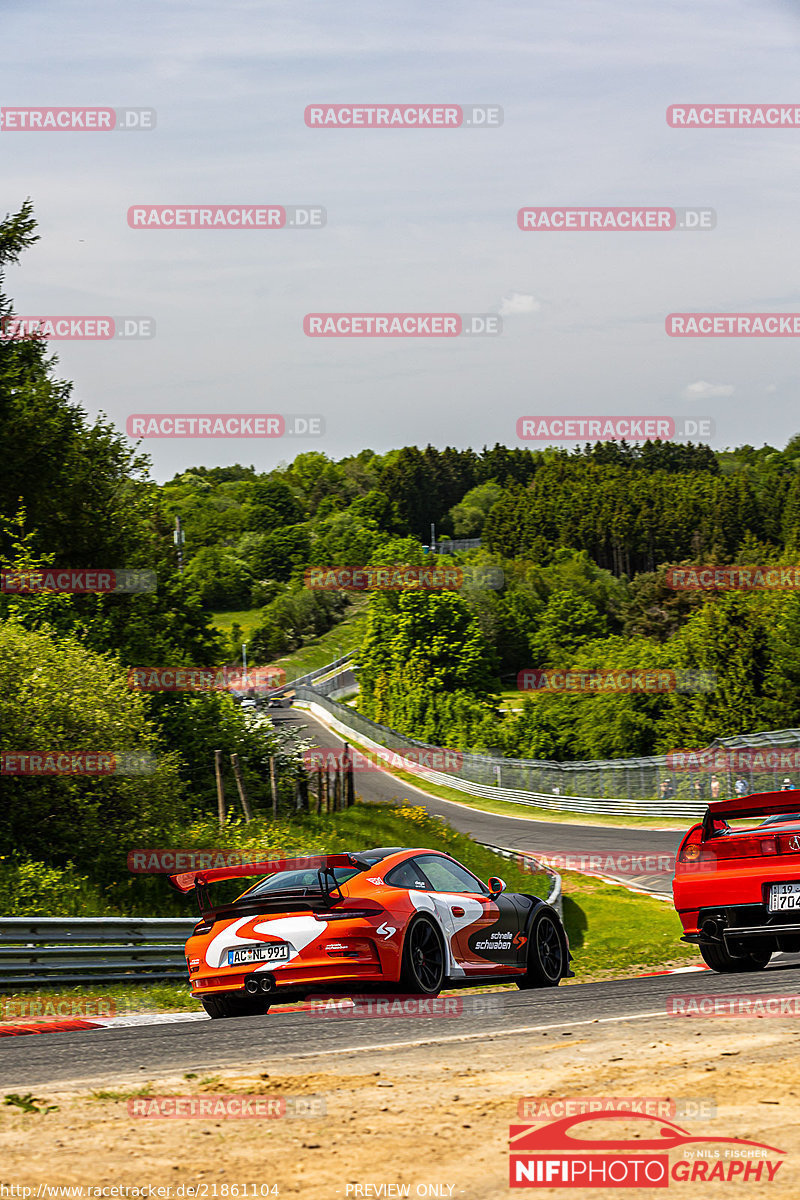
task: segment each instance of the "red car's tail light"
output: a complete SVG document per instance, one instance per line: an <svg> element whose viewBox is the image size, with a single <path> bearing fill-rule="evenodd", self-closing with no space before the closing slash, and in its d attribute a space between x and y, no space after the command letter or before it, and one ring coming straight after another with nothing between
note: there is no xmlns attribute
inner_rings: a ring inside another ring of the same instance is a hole
<svg viewBox="0 0 800 1200"><path fill-rule="evenodd" d="M193 936L210 932L213 927L214 921L200 920L195 926L193 930Z"/></svg>
<svg viewBox="0 0 800 1200"><path fill-rule="evenodd" d="M765 855L777 855L782 851L777 836L762 837L754 833L749 836L737 835L714 838L702 843L691 842L683 847L678 856L678 862L689 866L696 865L698 869L714 865L733 864L740 860L761 857Z"/></svg>

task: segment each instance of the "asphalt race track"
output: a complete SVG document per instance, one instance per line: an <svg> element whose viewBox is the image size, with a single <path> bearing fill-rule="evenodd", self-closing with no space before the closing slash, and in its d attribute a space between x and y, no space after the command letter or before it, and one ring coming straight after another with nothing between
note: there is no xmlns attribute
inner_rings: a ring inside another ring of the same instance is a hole
<svg viewBox="0 0 800 1200"><path fill-rule="evenodd" d="M667 998L672 995L746 994L796 995L800 987L798 968L780 963L754 975L719 976L708 971L648 976L523 993L515 989L492 994L503 999L503 1011L489 1015L467 1011L456 1019L380 1017L344 1020L295 1011L213 1022L191 1016L171 1023L8 1038L0 1041L0 1086L9 1091L43 1085L89 1084L113 1077L119 1082L175 1072L203 1071L243 1064L249 1069L283 1067L317 1055L337 1056L365 1050L474 1040L550 1031L566 1033L596 1024L648 1021L688 1021L700 1031L705 1021L666 1015ZM464 989L465 1009L470 1009L474 993Z"/></svg>
<svg viewBox="0 0 800 1200"><path fill-rule="evenodd" d="M598 825L561 824L493 814L421 794L384 771L361 771L356 778L356 790L364 800L375 802L396 802L412 799L433 814L442 815L455 828L482 842L532 853L569 854L631 854L638 855L673 854L681 837L680 831ZM344 741L303 710L286 709L272 714L275 721L305 728L314 745L324 748L340 748ZM653 874L643 873L620 875L608 870L608 875L658 894L671 895L671 874Z"/></svg>

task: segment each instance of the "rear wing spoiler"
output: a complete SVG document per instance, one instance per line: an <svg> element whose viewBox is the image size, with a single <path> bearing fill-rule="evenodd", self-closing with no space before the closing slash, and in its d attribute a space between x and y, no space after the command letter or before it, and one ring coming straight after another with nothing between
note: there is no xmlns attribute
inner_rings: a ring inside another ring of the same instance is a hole
<svg viewBox="0 0 800 1200"><path fill-rule="evenodd" d="M703 833L705 838L717 828L725 824L728 818L738 818L787 814L796 811L800 811L800 794L796 791L772 791L710 802L703 823Z"/></svg>
<svg viewBox="0 0 800 1200"><path fill-rule="evenodd" d="M333 867L357 867L361 870L367 870L373 864L358 854L342 853L343 854L307 856L290 859L275 859L247 862L243 864L187 871L168 876L168 881L175 890L184 895L194 890L201 913L205 914L211 910L207 889L209 884L231 878L269 875L288 870L301 870L317 868L320 892L326 900L330 900L332 892L338 887L333 876Z"/></svg>
<svg viewBox="0 0 800 1200"><path fill-rule="evenodd" d="M322 869L340 866L355 866L365 870L370 864L358 854L344 854L308 856L289 859L274 859L256 860L237 865L201 869L183 872L168 876L168 881L174 889L183 894L188 894L200 882L207 884L224 879L274 874L285 870Z"/></svg>

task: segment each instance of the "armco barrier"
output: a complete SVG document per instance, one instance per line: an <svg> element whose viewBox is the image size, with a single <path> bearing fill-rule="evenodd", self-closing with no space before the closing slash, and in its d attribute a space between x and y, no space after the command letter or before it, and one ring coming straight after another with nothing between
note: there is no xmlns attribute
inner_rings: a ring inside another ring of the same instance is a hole
<svg viewBox="0 0 800 1200"><path fill-rule="evenodd" d="M185 943L196 923L195 918L24 918L0 918L0 986L7 989L58 984L69 985L120 982L134 983L166 980L188 980L184 951Z"/></svg>
<svg viewBox="0 0 800 1200"><path fill-rule="evenodd" d="M351 670L355 652L351 651L329 663L312 671L288 681L283 685L273 690L271 694L277 696L283 695L288 690L292 690L299 686L325 685L329 676L337 676ZM314 690L323 690L322 687L317 686Z"/></svg>
<svg viewBox="0 0 800 1200"><path fill-rule="evenodd" d="M560 780L580 777L578 771L591 771L593 764L564 764L492 758L464 752L459 773L442 772L420 766L413 770L422 787L425 781L482 798L501 799L512 803L551 810L599 815L645 816L689 820L702 818L707 806L707 800L673 799L646 797L628 798L566 794L502 786L501 778L533 779L545 770ZM295 705L306 709L346 739L370 750L390 749L400 754L409 750L412 758L420 750L435 751L439 749L399 734L374 722L350 708L316 692L313 688L301 686L295 690ZM623 772L627 765L625 760L612 761L609 770ZM486 782L492 774L498 782Z"/></svg>

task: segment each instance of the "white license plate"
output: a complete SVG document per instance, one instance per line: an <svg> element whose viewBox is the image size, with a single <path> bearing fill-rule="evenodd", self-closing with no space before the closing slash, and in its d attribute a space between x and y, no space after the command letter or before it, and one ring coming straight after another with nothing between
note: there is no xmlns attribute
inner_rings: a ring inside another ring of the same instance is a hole
<svg viewBox="0 0 800 1200"><path fill-rule="evenodd" d="M770 885L768 912L773 912L800 909L800 882L785 882Z"/></svg>
<svg viewBox="0 0 800 1200"><path fill-rule="evenodd" d="M290 947L287 942L272 942L249 946L239 947L228 950L228 966L256 963L284 961L289 957Z"/></svg>

